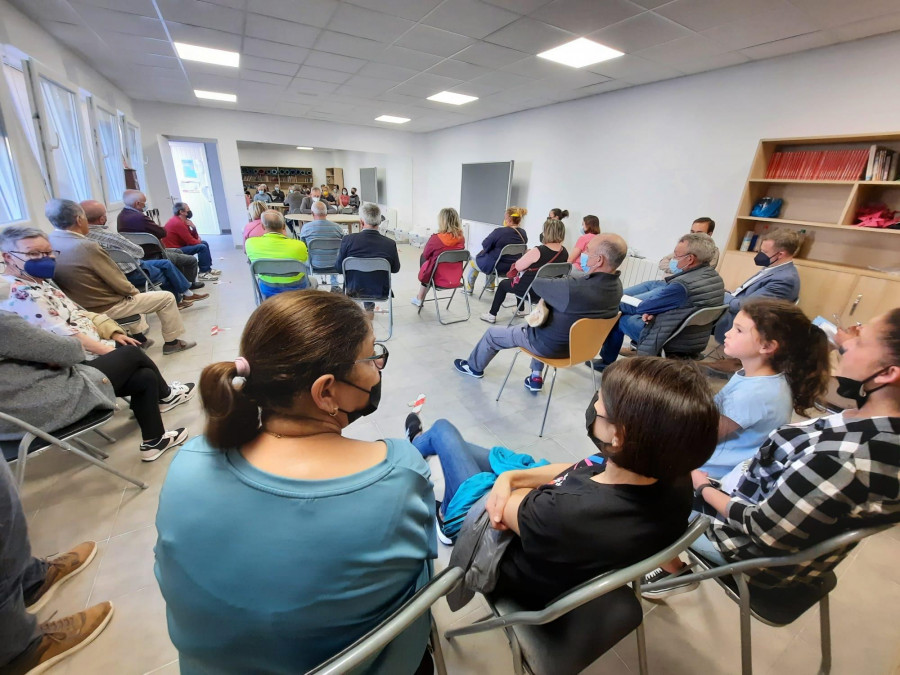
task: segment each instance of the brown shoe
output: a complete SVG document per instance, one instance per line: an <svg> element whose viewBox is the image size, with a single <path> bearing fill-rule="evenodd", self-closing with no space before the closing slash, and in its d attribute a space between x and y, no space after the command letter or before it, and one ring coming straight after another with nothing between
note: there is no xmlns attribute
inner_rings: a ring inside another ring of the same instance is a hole
<svg viewBox="0 0 900 675"><path fill-rule="evenodd" d="M62 619L43 623L39 627L43 634L39 642L6 666L2 672L13 675L37 675L46 671L59 662L75 653L89 644L106 628L113 614L113 605L109 602L104 602Z"/></svg>
<svg viewBox="0 0 900 675"><path fill-rule="evenodd" d="M26 598L26 610L31 613L36 613L45 606L61 585L68 581L86 568L95 557L97 549L96 542L88 541L81 544L68 552L48 561L49 565L44 582L38 589L33 596Z"/></svg>
<svg viewBox="0 0 900 675"><path fill-rule="evenodd" d="M186 299L192 302L195 302L201 300L207 299L209 296L209 294L197 293L195 292L190 296Z"/></svg>
<svg viewBox="0 0 900 675"><path fill-rule="evenodd" d="M636 344L632 342L631 346L621 348L618 355L625 357L630 357L637 356L637 349Z"/></svg>
<svg viewBox="0 0 900 675"><path fill-rule="evenodd" d="M185 309L193 305L193 300L190 298L183 297L181 301L177 305L178 310Z"/></svg>

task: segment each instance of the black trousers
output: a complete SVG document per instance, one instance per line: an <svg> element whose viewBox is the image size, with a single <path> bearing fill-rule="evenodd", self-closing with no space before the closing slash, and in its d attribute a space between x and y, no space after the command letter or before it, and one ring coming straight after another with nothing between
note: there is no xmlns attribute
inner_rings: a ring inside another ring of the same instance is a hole
<svg viewBox="0 0 900 675"><path fill-rule="evenodd" d="M122 346L91 361L87 364L101 371L110 381L117 396L130 396L130 406L140 427L143 440L155 440L161 437L165 432L159 408L159 401L169 395L170 389L154 362L140 348L133 346Z"/></svg>
<svg viewBox="0 0 900 675"><path fill-rule="evenodd" d="M496 317L506 297L510 293L514 293L518 299L524 297L528 284L521 281L513 288L511 280L507 278L501 281L496 288L492 305L489 313ZM533 299L536 295L532 293Z"/></svg>

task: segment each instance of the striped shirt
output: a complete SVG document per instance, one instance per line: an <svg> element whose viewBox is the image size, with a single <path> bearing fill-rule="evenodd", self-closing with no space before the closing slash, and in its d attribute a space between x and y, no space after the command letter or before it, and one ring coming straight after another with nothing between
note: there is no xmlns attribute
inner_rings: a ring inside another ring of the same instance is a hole
<svg viewBox="0 0 900 675"><path fill-rule="evenodd" d="M144 255L143 249L138 245L133 243L118 233L111 230L104 226L94 224L90 224L87 238L95 240L103 249L123 251L137 260L141 260ZM129 263L122 263L117 265L125 275L129 274L137 269L136 265Z"/></svg>
<svg viewBox="0 0 900 675"><path fill-rule="evenodd" d="M733 561L763 556L787 555L805 549L850 529L867 526L875 518L900 514L900 417L845 418L842 413L779 428L773 432L759 450L741 477L726 509L727 519L713 522L707 535L726 559ZM813 582L833 569L850 550L852 545L800 565L771 568L751 573L754 584L763 587L775 587L802 581Z"/></svg>

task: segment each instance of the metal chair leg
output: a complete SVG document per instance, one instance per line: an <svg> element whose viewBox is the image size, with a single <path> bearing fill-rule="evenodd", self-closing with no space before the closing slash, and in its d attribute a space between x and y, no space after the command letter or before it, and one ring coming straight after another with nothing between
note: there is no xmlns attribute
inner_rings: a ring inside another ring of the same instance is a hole
<svg viewBox="0 0 900 675"><path fill-rule="evenodd" d="M647 675L648 671L648 663L647 658L645 634L643 621L637 627L635 632L636 634L639 665L639 671L640 675ZM636 579L633 583L633 590L640 604L641 601L641 594L640 579Z"/></svg>
<svg viewBox="0 0 900 675"><path fill-rule="evenodd" d="M446 307L449 311L450 304L451 304L454 297L457 289L455 288L454 288L451 294L450 298Z"/></svg>
<svg viewBox="0 0 900 675"><path fill-rule="evenodd" d="M431 629L430 644L430 649L436 673L436 675L447 675L445 660L444 658L438 629L432 613L430 620Z"/></svg>
<svg viewBox="0 0 900 675"><path fill-rule="evenodd" d="M831 644L829 596L825 595L819 602L820 624L821 654L821 662L819 675L829 675L831 667Z"/></svg>
<svg viewBox="0 0 900 675"><path fill-rule="evenodd" d="M496 277L492 274L488 274L485 278L485 282L482 289L481 293L479 295L479 299L480 301L485 291L491 283L493 283ZM473 291L474 289L474 279L473 281Z"/></svg>
<svg viewBox="0 0 900 675"><path fill-rule="evenodd" d="M91 444L86 442L79 438L71 438L70 441L75 445L81 448L87 452L100 459L105 460L109 458L108 454Z"/></svg>
<svg viewBox="0 0 900 675"><path fill-rule="evenodd" d="M499 401L499 399L506 384L510 375L514 365L518 356L521 352L517 350L514 354L514 356L512 360L508 371L498 392L495 402Z"/></svg>
<svg viewBox="0 0 900 675"><path fill-rule="evenodd" d="M593 391L594 393L598 391L598 388L596 380L596 372L594 368L593 367L593 363L591 363L590 366L592 378Z"/></svg>
<svg viewBox="0 0 900 675"><path fill-rule="evenodd" d="M742 670L742 675L752 675L752 651L751 628L750 591L744 574L735 574L733 577L738 588L740 612L741 652Z"/></svg>
<svg viewBox="0 0 900 675"><path fill-rule="evenodd" d="M115 443L116 439L102 430L98 428L99 429L93 429L94 433L100 436L109 443Z"/></svg>
<svg viewBox="0 0 900 675"><path fill-rule="evenodd" d="M27 461L28 452L27 451L36 436L30 433L25 433L19 444L15 478L17 487L21 488L24 482L25 468Z"/></svg>
<svg viewBox="0 0 900 675"><path fill-rule="evenodd" d="M383 340L388 341L392 336L393 326L393 297L389 297L388 300L389 306L388 310L389 314L389 329L387 337Z"/></svg>
<svg viewBox="0 0 900 675"><path fill-rule="evenodd" d="M538 437L542 437L545 425L550 403L552 396L553 390L558 369L554 367L553 377L552 377L550 390L549 390L540 432Z"/></svg>

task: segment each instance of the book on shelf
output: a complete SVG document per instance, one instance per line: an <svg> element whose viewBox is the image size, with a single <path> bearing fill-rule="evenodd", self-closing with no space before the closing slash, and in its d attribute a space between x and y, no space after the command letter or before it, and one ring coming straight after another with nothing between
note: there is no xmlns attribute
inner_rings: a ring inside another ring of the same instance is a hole
<svg viewBox="0 0 900 675"><path fill-rule="evenodd" d="M868 158L866 169L865 180L882 181L893 181L897 179L898 161L898 153L888 148L876 145L872 145L868 152Z"/></svg>
<svg viewBox="0 0 900 675"><path fill-rule="evenodd" d="M765 179L859 181L869 167L867 163L872 159L872 151L864 149L855 150L835 150L775 152L769 162L765 175Z"/></svg>

